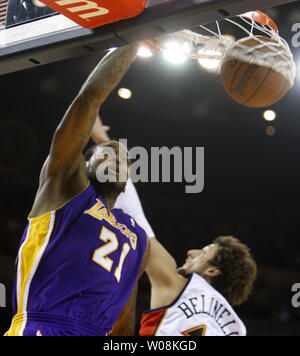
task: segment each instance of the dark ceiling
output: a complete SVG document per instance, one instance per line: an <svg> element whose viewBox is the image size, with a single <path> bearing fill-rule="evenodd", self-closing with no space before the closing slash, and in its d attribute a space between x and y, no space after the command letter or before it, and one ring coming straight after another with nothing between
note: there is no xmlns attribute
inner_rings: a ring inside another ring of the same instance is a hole
<svg viewBox="0 0 300 356"><path fill-rule="evenodd" d="M180 263L184 260L186 249L202 247L218 235L232 234L250 245L259 267L259 275L254 292L248 303L237 309L247 326L250 335L299 335L300 310L291 307L292 285L300 281L300 244L298 240L300 228L300 170L299 166L300 148L300 120L299 113L300 73L294 87L282 101L272 107L277 112L278 118L271 124L263 120L262 115L264 111L245 108L232 101L225 92L218 76L201 70L196 62L189 61L182 65L169 64L159 55L148 59L138 58L120 85L132 89L133 95L132 100L124 101L114 91L101 109L102 120L112 127L111 134L114 138L127 138L129 147L142 146L148 150L152 147L205 147L205 190L199 194L185 194L185 183L138 183L137 186L148 217L159 239ZM37 189L39 172L49 149L51 137L62 116L87 76L104 53L99 53L0 77L1 108L0 131L0 183L1 190L0 223L0 282L7 286L7 308L0 308L0 334L9 327L11 315L10 302L14 273L14 263L20 238ZM300 8L298 2L267 11L275 18L283 37L292 45L292 25L300 22ZM138 312L148 307L148 283L144 277L139 299ZM300 63L300 39L298 48L292 48L296 62ZM276 128L275 136L267 136L266 129L270 124Z"/></svg>

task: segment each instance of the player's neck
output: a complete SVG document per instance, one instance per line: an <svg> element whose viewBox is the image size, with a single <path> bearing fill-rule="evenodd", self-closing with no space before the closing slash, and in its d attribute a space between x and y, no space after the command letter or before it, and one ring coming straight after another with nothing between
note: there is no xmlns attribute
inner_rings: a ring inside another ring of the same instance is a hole
<svg viewBox="0 0 300 356"><path fill-rule="evenodd" d="M116 199L110 196L111 197L106 197L104 196L103 198L107 206L107 207L109 210L113 209L116 201Z"/></svg>
<svg viewBox="0 0 300 356"><path fill-rule="evenodd" d="M101 197L104 201L106 205L109 210L113 209L116 201L119 195L117 192L114 192L110 189L103 189L100 191L98 190L97 192Z"/></svg>

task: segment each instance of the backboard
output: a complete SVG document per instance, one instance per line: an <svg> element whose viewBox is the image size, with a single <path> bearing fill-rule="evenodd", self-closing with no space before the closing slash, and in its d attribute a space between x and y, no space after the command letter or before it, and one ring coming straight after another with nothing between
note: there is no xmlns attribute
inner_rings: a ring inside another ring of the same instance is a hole
<svg viewBox="0 0 300 356"><path fill-rule="evenodd" d="M104 50L111 47L120 46L193 27L201 24L205 24L228 17L234 16L251 10L268 8L296 1L297 0L148 0L147 7L142 14L134 18L117 22L92 30L81 27L65 17L46 7L42 7L38 0L0 0L0 9L8 7L5 26L0 32L0 74L9 73L77 56L85 55L95 51Z"/></svg>

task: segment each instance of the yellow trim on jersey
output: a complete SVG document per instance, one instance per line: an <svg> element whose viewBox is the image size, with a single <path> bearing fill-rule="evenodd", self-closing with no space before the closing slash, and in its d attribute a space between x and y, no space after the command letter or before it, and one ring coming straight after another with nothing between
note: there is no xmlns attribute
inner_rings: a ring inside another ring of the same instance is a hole
<svg viewBox="0 0 300 356"><path fill-rule="evenodd" d="M19 332L22 326L23 322L27 317L26 315L22 314L16 314L13 319L9 330L3 335L6 336L19 336Z"/></svg>
<svg viewBox="0 0 300 356"><path fill-rule="evenodd" d="M26 315L30 286L33 278L35 274L43 254L49 242L54 227L55 219L55 211L41 215L41 217L30 219L26 237L20 248L18 256L18 261L16 285L17 302L18 308L17 312L18 318L17 324L14 317L10 330L6 334L7 336L14 335L23 335L27 320L27 313ZM20 315L22 319L20 323Z"/></svg>
<svg viewBox="0 0 300 356"><path fill-rule="evenodd" d="M15 336L22 335L26 326L27 320L27 306L30 286L33 278L43 254L49 242L54 227L55 217L55 212L63 207L82 193L89 187L90 183L89 180L87 186L80 192L68 201L55 210L45 213L37 217L31 217L31 212L28 217L29 223L26 237L19 250L17 259L18 263L17 268L16 289L18 310L17 309L17 314L13 319L9 330L5 334L4 336Z"/></svg>
<svg viewBox="0 0 300 356"><path fill-rule="evenodd" d="M157 332L158 332L161 325L167 313L168 309L168 307L164 312L157 327L156 328L155 332L154 332L153 336L156 336Z"/></svg>

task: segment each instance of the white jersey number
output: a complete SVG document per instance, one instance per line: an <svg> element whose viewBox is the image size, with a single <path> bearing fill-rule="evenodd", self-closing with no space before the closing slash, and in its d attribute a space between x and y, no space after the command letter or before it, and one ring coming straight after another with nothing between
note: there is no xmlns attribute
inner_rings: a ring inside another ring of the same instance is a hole
<svg viewBox="0 0 300 356"><path fill-rule="evenodd" d="M92 260L99 265L110 273L114 263L108 256L118 249L119 243L116 234L104 227L103 227L100 234L99 239L107 243L95 251ZM131 248L128 243L124 243L122 247L122 253L121 253L118 265L116 268L114 275L118 282L120 281L121 275L122 270L124 262Z"/></svg>

